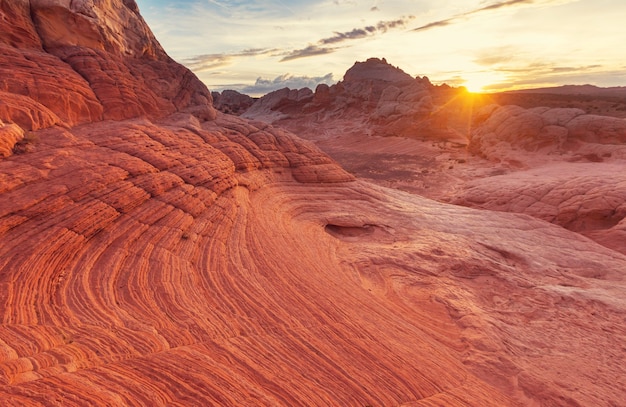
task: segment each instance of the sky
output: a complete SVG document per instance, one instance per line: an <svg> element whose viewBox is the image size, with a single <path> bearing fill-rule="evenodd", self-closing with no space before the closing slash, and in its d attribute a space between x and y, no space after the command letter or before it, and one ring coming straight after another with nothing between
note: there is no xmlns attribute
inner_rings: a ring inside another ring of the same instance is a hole
<svg viewBox="0 0 626 407"><path fill-rule="evenodd" d="M572 84L593 84L599 86L626 86L626 23L626 0L265 0L136 0L143 16L168 55L192 70L212 90L233 89L256 97L284 87L314 89L318 83L335 84L354 63L372 57L383 58L413 76L426 76L435 84L446 83L453 86L465 86L471 91L495 91Z"/></svg>

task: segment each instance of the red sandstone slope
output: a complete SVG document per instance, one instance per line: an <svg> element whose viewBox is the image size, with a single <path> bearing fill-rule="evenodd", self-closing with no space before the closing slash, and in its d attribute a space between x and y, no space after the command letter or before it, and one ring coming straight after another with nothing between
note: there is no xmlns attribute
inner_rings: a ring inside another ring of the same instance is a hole
<svg viewBox="0 0 626 407"><path fill-rule="evenodd" d="M169 58L154 38L138 11L134 1L110 0L76 1L62 0L0 1L0 12L3 16L0 37L0 56L4 62L0 68L0 120L16 122L25 129L34 130L60 124L71 126L105 119L116 120L140 116L156 117L182 110L203 109L195 113L209 118L214 116L210 103L211 97L207 89L192 73Z"/></svg>
<svg viewBox="0 0 626 407"><path fill-rule="evenodd" d="M22 153L0 159L0 403L11 406L256 406L261 405L404 406L615 405L625 398L626 389L617 378L624 377L625 257L571 232L529 216L495 213L451 206L355 180L312 145L280 129L223 115L211 120L208 95L193 76L158 52L132 56L119 50L159 49L136 13L134 1L87 2L1 2L4 15L23 16L22 25L2 29L2 67L12 66L11 82L38 83L41 73L17 61L46 61L49 75L90 77L73 87L59 80L58 100L46 93L6 87L3 135L41 129L27 136ZM56 31L28 29L41 23L39 12L49 28L75 20L81 32L104 33L106 40L43 49L36 39ZM131 103L153 93L154 103L115 118L128 90ZM133 28L147 36L111 35L130 14L137 16ZM83 114L65 102L84 96L102 115ZM82 54L80 63L67 64L67 47ZM146 78L171 86L142 88ZM32 100L27 111L12 100ZM85 6L95 14L84 21ZM115 85L102 78L121 78Z"/></svg>

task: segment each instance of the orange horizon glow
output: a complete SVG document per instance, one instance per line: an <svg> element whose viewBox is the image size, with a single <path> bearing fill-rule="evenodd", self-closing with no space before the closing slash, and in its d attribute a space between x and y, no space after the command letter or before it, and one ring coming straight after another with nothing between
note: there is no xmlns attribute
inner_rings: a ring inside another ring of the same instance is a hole
<svg viewBox="0 0 626 407"><path fill-rule="evenodd" d="M622 21L626 6L624 0L602 0L602 4L575 0L538 0L530 1L480 0L428 2L409 2L398 0L377 0L374 5L364 2L326 0L322 1L302 0L297 2L242 0L238 2L182 0L175 2L163 0L137 0L142 13L160 42L171 57L190 68L211 90L233 89L252 96L260 96L283 87L315 89L318 83L336 84L354 63L372 58L383 58L412 76L428 76L432 83L466 87L470 92L487 93L542 87L589 84L606 87L626 85L626 72L621 54L626 28Z"/></svg>

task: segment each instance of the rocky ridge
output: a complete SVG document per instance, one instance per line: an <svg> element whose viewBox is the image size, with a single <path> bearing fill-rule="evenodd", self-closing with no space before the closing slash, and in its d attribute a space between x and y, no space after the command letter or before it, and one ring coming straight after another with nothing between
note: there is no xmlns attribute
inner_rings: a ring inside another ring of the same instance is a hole
<svg viewBox="0 0 626 407"><path fill-rule="evenodd" d="M240 115L250 108L254 103L255 99L249 96L233 90L225 90L221 92L211 92L214 108L224 113L236 115Z"/></svg>
<svg viewBox="0 0 626 407"><path fill-rule="evenodd" d="M8 406L369 405L432 406L615 405L625 398L626 388L614 379L624 376L625 256L568 230L524 214L496 213L445 204L355 179L311 143L277 127L214 112L209 93L193 75L167 57L141 19L134 1L33 1L0 2L4 18L0 20L1 66L11 66L2 81L0 188L0 402ZM128 100L128 111L119 107Z"/></svg>
<svg viewBox="0 0 626 407"><path fill-rule="evenodd" d="M434 87L426 77L413 78L400 69L389 64L385 59L371 58L363 62L358 62L345 73L343 80L332 86L324 84L318 85L313 94L308 88L297 90L283 89L269 94L261 98L249 109L244 113L242 117L278 124L290 125L295 121L300 120L303 126L311 127L321 123L326 127L341 126L341 120L358 117L363 121L362 130L367 129L367 135L419 137L425 129L443 139L457 137L455 133L448 131L441 121L446 119L434 112L432 96Z"/></svg>

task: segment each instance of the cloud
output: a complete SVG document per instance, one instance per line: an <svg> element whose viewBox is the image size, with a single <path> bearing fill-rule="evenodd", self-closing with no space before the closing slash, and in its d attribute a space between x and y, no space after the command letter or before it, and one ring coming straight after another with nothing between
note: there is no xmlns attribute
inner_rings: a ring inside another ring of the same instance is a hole
<svg viewBox="0 0 626 407"><path fill-rule="evenodd" d="M445 19L447 20L441 20L434 22L432 22L416 28L411 31L420 31L427 30L432 28L441 27L449 25L455 20L457 20L456 16L455 18Z"/></svg>
<svg viewBox="0 0 626 407"><path fill-rule="evenodd" d="M491 71L506 78L506 81L483 87L487 90L494 91L541 86L553 86L569 84L578 84L593 83L599 86L615 86L622 83L626 75L622 72L618 72L602 65L596 64L573 66L564 66L552 63L548 61L541 61L527 64L519 63L513 63L505 64L492 68Z"/></svg>
<svg viewBox="0 0 626 407"><path fill-rule="evenodd" d="M360 28L355 28L347 32L335 32L334 36L322 39L318 41L318 44L324 45L363 38L378 33L384 33L391 29L405 26L409 20L416 18L413 16L406 17L403 17L399 19L390 21L379 21L376 25L372 25Z"/></svg>
<svg viewBox="0 0 626 407"><path fill-rule="evenodd" d="M316 46L318 45L310 45L303 49L291 51L286 54L279 62L283 62L313 56L329 54L335 52L338 48L320 47Z"/></svg>
<svg viewBox="0 0 626 407"><path fill-rule="evenodd" d="M478 13L484 11L498 9L506 7L514 6L520 4L531 4L535 2L535 0L510 0L508 1L500 2L487 6L474 10L464 14L464 15L468 15Z"/></svg>
<svg viewBox="0 0 626 407"><path fill-rule="evenodd" d="M520 56L524 54L524 51L518 47L509 45L505 45L501 46L482 49L476 52L476 56L472 61L478 65L491 67L497 65L505 64L520 58Z"/></svg>
<svg viewBox="0 0 626 407"><path fill-rule="evenodd" d="M447 19L440 20L423 25L411 30L414 31L422 31L434 28L446 26L470 16L487 11L508 7L526 4L532 4L536 2L536 0L510 0L499 2L463 13L457 15Z"/></svg>
<svg viewBox="0 0 626 407"><path fill-rule="evenodd" d="M309 88L314 90L316 86L322 83L330 85L336 82L333 77L333 73L329 73L321 77L298 76L287 74L281 75L273 79L257 78L254 85L232 84L234 85L223 85L214 89L220 91L227 89L232 89L253 96L261 96L276 90L284 88L296 89Z"/></svg>
<svg viewBox="0 0 626 407"><path fill-rule="evenodd" d="M242 58L254 56L271 54L277 52L277 49L264 49L261 48L257 49L246 49L236 53L208 54L198 55L181 61L186 67L195 72L201 72L211 70L232 64L235 58Z"/></svg>
<svg viewBox="0 0 626 407"><path fill-rule="evenodd" d="M378 34L386 33L388 30L403 27L411 20L416 17L412 16L402 17L400 19L387 21L380 21L374 25L371 25L360 28L355 28L350 31L344 32L335 32L333 36L321 39L316 44L310 45L305 48L289 52L280 62L290 61L295 59L327 54L334 52L340 48L327 47L327 45L341 43L347 41L360 39Z"/></svg>
<svg viewBox="0 0 626 407"><path fill-rule="evenodd" d="M336 31L334 36L322 39L318 42L321 44L331 44L341 42L348 40L363 38L376 31L376 27L372 26L369 26L364 28L354 29L352 31L341 33Z"/></svg>
<svg viewBox="0 0 626 407"><path fill-rule="evenodd" d="M189 58L182 61L183 65L184 65L191 70L196 72L200 72L210 70L217 68L223 67L231 64L233 57L227 54L203 54L205 55L200 55Z"/></svg>

